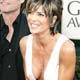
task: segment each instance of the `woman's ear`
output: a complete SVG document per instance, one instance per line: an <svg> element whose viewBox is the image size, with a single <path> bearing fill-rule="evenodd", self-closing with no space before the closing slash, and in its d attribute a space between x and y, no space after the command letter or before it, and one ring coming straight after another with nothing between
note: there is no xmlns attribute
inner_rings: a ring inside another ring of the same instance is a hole
<svg viewBox="0 0 80 80"><path fill-rule="evenodd" d="M24 3L25 0L20 0L21 4Z"/></svg>
<svg viewBox="0 0 80 80"><path fill-rule="evenodd" d="M57 16L53 16L53 24L55 24L57 20Z"/></svg>
<svg viewBox="0 0 80 80"><path fill-rule="evenodd" d="M55 24L57 20L57 16L55 15L54 17L53 15L53 19L51 25L50 23L50 27L53 27Z"/></svg>

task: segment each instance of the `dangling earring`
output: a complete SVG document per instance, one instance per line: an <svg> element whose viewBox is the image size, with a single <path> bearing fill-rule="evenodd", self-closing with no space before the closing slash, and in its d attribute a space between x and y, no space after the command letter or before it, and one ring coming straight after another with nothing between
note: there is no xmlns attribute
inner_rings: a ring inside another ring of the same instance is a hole
<svg viewBox="0 0 80 80"><path fill-rule="evenodd" d="M54 27L54 24L52 22L50 25L50 28Z"/></svg>

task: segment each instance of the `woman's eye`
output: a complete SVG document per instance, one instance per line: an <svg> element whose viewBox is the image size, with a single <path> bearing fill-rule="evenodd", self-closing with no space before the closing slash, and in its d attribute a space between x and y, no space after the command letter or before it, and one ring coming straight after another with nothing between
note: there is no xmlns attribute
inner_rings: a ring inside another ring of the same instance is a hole
<svg viewBox="0 0 80 80"><path fill-rule="evenodd" d="M28 12L28 14L31 14L31 12Z"/></svg>
<svg viewBox="0 0 80 80"><path fill-rule="evenodd" d="M42 13L38 13L39 16L44 16L46 15Z"/></svg>

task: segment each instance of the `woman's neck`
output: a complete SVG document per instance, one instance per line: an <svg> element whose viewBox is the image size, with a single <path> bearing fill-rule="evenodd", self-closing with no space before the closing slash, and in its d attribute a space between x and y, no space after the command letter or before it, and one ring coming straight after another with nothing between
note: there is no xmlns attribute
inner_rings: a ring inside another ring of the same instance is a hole
<svg viewBox="0 0 80 80"><path fill-rule="evenodd" d="M36 37L34 37L37 43L44 47L46 46L53 40L54 36L55 35L52 35L48 32L47 32L43 34L39 34L33 35Z"/></svg>

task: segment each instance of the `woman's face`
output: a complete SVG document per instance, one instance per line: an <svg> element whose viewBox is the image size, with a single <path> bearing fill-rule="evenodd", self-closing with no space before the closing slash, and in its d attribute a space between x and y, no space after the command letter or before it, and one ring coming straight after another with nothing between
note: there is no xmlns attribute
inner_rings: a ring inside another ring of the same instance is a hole
<svg viewBox="0 0 80 80"><path fill-rule="evenodd" d="M32 11L28 12L27 18L29 27L31 32L31 33L35 34L39 33L43 33L47 31L49 31L50 26L49 17L45 15L44 11L43 10L41 5L36 11Z"/></svg>

